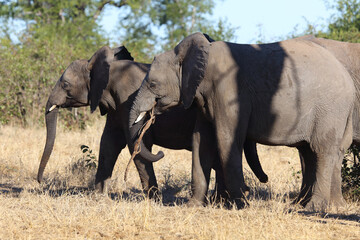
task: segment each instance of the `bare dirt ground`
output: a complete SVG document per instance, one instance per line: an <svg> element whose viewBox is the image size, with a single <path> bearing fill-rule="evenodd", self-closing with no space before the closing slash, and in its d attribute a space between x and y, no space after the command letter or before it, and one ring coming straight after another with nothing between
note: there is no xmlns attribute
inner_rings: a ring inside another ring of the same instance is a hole
<svg viewBox="0 0 360 240"><path fill-rule="evenodd" d="M326 213L305 212L300 206L291 205L291 201L299 191L301 180L300 166L297 152L292 148L259 146L259 155L265 171L269 177L269 183L261 184L245 164L245 172L246 182L252 189L248 197L250 207L240 210L233 209L229 210L214 204L206 207L186 208L183 203L190 198L191 164L191 153L187 151L174 151L163 149L166 157L154 165L161 193L161 203L146 199L142 193L138 175L132 162L129 170L127 182L124 182L124 172L130 156L127 149L123 150L117 161L112 177L109 196L100 196L92 192L96 168L85 167L88 156L82 153L80 145L88 145L94 155L98 156L98 148L104 122L100 122L82 131L70 131L59 128L53 153L45 170L44 183L38 184L36 180L37 171L45 140L45 129L0 126L0 239L355 239L360 239L360 203L347 201L347 207L340 209L331 209ZM215 185L213 176L210 189ZM160 150L156 146L154 151Z"/></svg>

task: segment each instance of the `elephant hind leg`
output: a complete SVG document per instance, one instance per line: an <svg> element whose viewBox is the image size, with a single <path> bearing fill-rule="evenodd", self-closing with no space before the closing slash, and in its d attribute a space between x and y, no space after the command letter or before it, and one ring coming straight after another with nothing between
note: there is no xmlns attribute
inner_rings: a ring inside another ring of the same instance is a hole
<svg viewBox="0 0 360 240"><path fill-rule="evenodd" d="M346 203L343 197L342 192L341 186L342 182L341 173L342 162L342 158L340 158L338 162L336 162L334 167L331 182L330 202L330 203L335 206L338 207L344 206Z"/></svg>
<svg viewBox="0 0 360 240"><path fill-rule="evenodd" d="M341 161L343 155L339 148L333 147L334 150L317 154L317 158L316 179L313 189L311 200L306 205L306 209L313 211L325 211L328 206L330 205L331 195L336 196L341 193L341 186L340 189L334 188L332 192L330 187L334 184L336 185L338 184L332 183L334 170L336 174L335 167L337 162Z"/></svg>
<svg viewBox="0 0 360 240"><path fill-rule="evenodd" d="M340 147L340 156L334 164L331 182L331 186L330 201L331 204L336 206L337 207L344 206L346 202L345 201L343 197L342 192L341 186L342 182L341 171L342 163L345 152L350 146L353 140L353 134L352 113L348 118L342 141Z"/></svg>
<svg viewBox="0 0 360 240"><path fill-rule="evenodd" d="M301 163L302 173L303 178L300 192L298 196L294 201L293 204L299 203L303 206L304 206L310 201L312 194L312 189L315 183L316 177L316 168L317 160L316 155L311 149L308 143L306 145L298 147L299 154Z"/></svg>

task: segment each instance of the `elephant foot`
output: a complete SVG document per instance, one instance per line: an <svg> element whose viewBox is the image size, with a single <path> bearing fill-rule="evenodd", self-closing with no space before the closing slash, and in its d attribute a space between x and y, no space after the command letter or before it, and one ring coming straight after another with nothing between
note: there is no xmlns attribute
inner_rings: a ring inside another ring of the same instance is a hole
<svg viewBox="0 0 360 240"><path fill-rule="evenodd" d="M328 201L324 199L319 197L315 197L313 196L311 200L306 204L305 209L306 211L317 212L325 212L329 206L329 202Z"/></svg>
<svg viewBox="0 0 360 240"><path fill-rule="evenodd" d="M225 191L220 191L222 192L217 191L213 191L208 200L208 201L211 205L216 204L222 204L230 199L230 198L229 194Z"/></svg>
<svg viewBox="0 0 360 240"><path fill-rule="evenodd" d="M225 199L223 206L227 209L234 209L234 208L239 210L240 209L244 209L246 207L250 206L250 205L246 199L247 198L238 198L234 199Z"/></svg>
<svg viewBox="0 0 360 240"><path fill-rule="evenodd" d="M147 196L150 199L154 200L156 202L161 202L160 192L158 188L157 187L153 187L148 190L144 190L144 192Z"/></svg>
<svg viewBox="0 0 360 240"><path fill-rule="evenodd" d="M110 179L109 177L108 179L99 181L98 180L94 181L96 182L95 185L95 192L99 194L107 194L108 192L108 187Z"/></svg>
<svg viewBox="0 0 360 240"><path fill-rule="evenodd" d="M205 205L203 202L193 198L192 198L184 205L187 207L204 207Z"/></svg>
<svg viewBox="0 0 360 240"><path fill-rule="evenodd" d="M331 206L336 208L337 209L341 209L345 208L346 204L346 202L344 198L342 197L344 196L339 196L335 198L332 197L330 203Z"/></svg>

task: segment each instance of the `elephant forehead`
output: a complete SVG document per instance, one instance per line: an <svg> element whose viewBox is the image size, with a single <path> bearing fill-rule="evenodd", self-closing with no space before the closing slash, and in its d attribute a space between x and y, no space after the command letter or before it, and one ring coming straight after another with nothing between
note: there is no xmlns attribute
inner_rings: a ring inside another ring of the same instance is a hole
<svg viewBox="0 0 360 240"><path fill-rule="evenodd" d="M79 60L72 62L65 71L63 75L63 79L70 82L73 81L75 81L79 76L81 72L81 70L84 65L84 61L80 60Z"/></svg>
<svg viewBox="0 0 360 240"><path fill-rule="evenodd" d="M174 65L171 61L166 58L159 58L161 59L156 59L152 65L149 74L149 80L156 79L160 80L160 78L165 77L165 78L169 77L174 70Z"/></svg>

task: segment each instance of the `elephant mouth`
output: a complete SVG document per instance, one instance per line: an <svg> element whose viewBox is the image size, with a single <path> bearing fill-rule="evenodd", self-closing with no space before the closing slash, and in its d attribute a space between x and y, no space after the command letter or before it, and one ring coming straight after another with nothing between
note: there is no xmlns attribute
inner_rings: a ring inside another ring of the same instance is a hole
<svg viewBox="0 0 360 240"><path fill-rule="evenodd" d="M55 105L52 105L47 111L46 114L50 113L52 111L59 106Z"/></svg>
<svg viewBox="0 0 360 240"><path fill-rule="evenodd" d="M147 112L148 111L143 111L145 112L141 112L137 118L136 117L135 124L142 120L145 116Z"/></svg>
<svg viewBox="0 0 360 240"><path fill-rule="evenodd" d="M159 115L170 110L172 108L179 105L179 103L175 101L170 102L170 103L165 105L161 104L161 101L158 101L158 98L154 103L153 107L154 109L154 113L155 115ZM146 115L146 114L151 112L151 110L147 110L149 111L144 111L140 112L134 123L136 124L137 123L143 119Z"/></svg>

